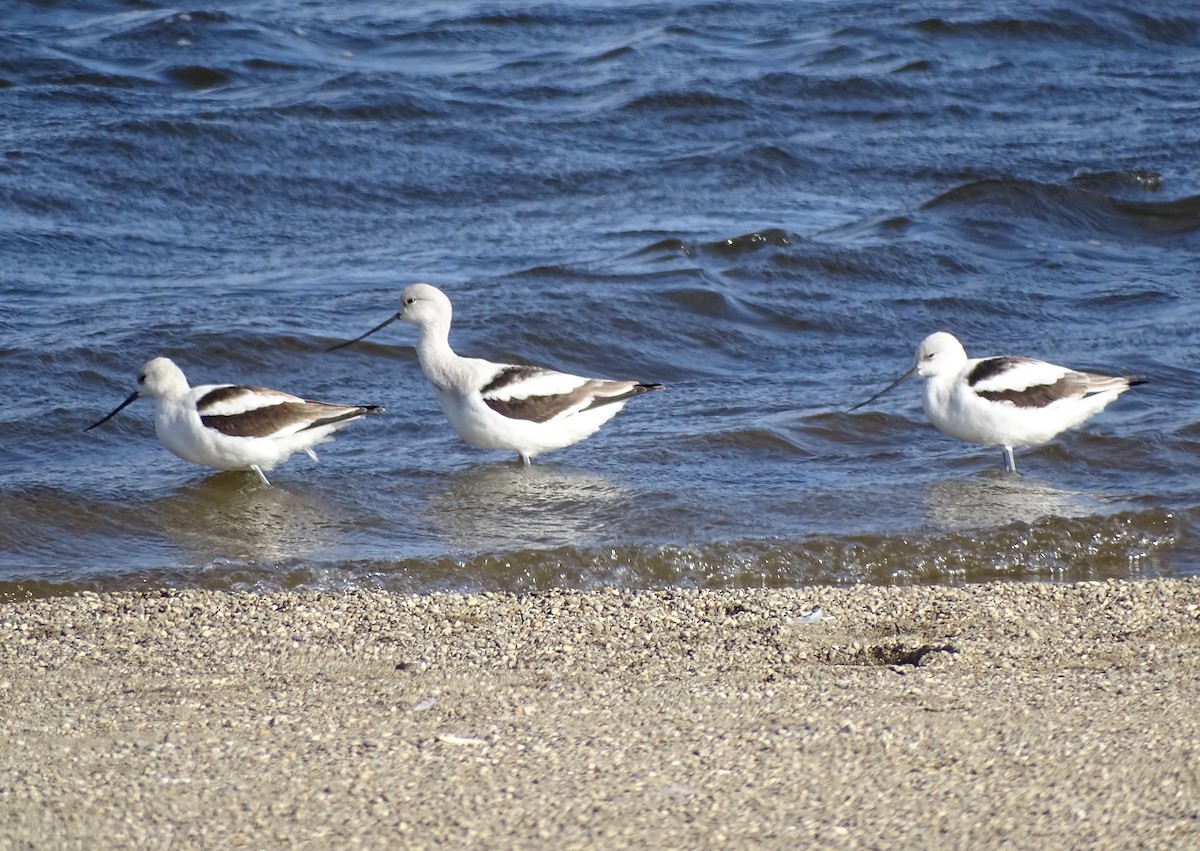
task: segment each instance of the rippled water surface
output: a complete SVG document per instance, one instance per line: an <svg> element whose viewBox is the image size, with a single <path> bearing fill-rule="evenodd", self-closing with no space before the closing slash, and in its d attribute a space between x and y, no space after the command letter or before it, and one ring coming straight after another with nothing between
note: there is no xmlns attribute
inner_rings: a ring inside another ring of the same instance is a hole
<svg viewBox="0 0 1200 851"><path fill-rule="evenodd" d="M888 2L583 4L236 2L186 8L118 2L19 3L0 26L0 595L161 586L444 589L1069 579L1200 573L1200 309L1200 184L1196 181L1200 16L1197 4ZM402 287L418 279L441 285L456 303L453 342L461 353L668 384L668 392L637 399L595 437L522 470L508 456L467 447L449 430L415 361L413 327L397 324L347 351L323 351L393 314ZM1020 476L1002 474L1000 452L944 438L924 418L915 381L854 414L844 412L909 367L918 340L935 329L955 332L975 355L1013 353L1148 379L1078 431L1017 454ZM300 454L275 471L268 489L251 474L217 473L182 462L157 443L147 399L96 431L82 431L131 392L141 363L158 354L176 359L194 383L241 381L333 401L386 405L387 415L352 424L313 461Z"/></svg>

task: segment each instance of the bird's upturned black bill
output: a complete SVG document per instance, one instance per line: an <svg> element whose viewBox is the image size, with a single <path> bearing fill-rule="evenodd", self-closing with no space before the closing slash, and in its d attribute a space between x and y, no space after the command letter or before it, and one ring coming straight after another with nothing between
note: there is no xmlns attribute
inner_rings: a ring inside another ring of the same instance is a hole
<svg viewBox="0 0 1200 851"><path fill-rule="evenodd" d="M914 367L876 394L862 402L855 405L847 410L847 412L852 412L872 402L881 397L915 374L918 367Z"/></svg>
<svg viewBox="0 0 1200 851"><path fill-rule="evenodd" d="M83 430L88 431L101 425L113 418L119 412L127 406L139 398L139 393L135 391L126 399L112 411L101 419Z"/></svg>
<svg viewBox="0 0 1200 851"><path fill-rule="evenodd" d="M366 338L389 325L393 322L401 319L401 313L396 314L360 336L348 341L338 344L326 349L327 352L336 350L347 347Z"/></svg>

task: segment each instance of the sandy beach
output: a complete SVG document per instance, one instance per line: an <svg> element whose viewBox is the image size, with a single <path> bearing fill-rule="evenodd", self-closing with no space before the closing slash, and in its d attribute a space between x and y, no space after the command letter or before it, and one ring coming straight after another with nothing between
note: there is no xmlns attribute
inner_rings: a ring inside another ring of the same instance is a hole
<svg viewBox="0 0 1200 851"><path fill-rule="evenodd" d="M1179 848L1200 846L1200 581L1154 580L1066 585L1014 584L944 587L558 592L539 595L249 594L178 592L73 596L2 604L0 614L0 848L250 847L787 848Z"/></svg>

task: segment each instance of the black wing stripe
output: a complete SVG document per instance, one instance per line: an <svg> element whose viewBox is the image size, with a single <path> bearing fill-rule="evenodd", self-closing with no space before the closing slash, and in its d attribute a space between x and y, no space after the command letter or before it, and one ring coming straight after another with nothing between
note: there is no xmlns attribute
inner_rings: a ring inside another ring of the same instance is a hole
<svg viewBox="0 0 1200 851"><path fill-rule="evenodd" d="M573 406L577 401L577 394L555 394L501 400L484 398L484 402L490 408L505 417L536 422L546 422Z"/></svg>
<svg viewBox="0 0 1200 851"><path fill-rule="evenodd" d="M1052 384L1044 384L1018 390L1014 389L987 391L974 391L983 399L999 402L1009 402L1019 408L1043 408L1059 400L1080 396L1080 386L1065 376Z"/></svg>
<svg viewBox="0 0 1200 851"><path fill-rule="evenodd" d="M999 356L983 359L977 364L967 376L967 382L969 386L973 387L977 384L996 377L1027 361L1021 358L1008 356Z"/></svg>
<svg viewBox="0 0 1200 851"><path fill-rule="evenodd" d="M481 393L485 396L491 393L513 385L532 377L547 372L543 368L527 365L513 365L501 369L488 384L481 388Z"/></svg>

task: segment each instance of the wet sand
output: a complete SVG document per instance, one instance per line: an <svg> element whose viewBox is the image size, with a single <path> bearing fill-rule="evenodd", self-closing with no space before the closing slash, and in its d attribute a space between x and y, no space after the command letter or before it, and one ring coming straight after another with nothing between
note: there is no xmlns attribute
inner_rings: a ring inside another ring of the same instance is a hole
<svg viewBox="0 0 1200 851"><path fill-rule="evenodd" d="M177 592L77 596L0 604L0 848L252 847L820 848L1171 848L1200 847L1200 581L1152 580L1060 585L550 593L545 595L245 594ZM803 618L817 604L824 617Z"/></svg>

